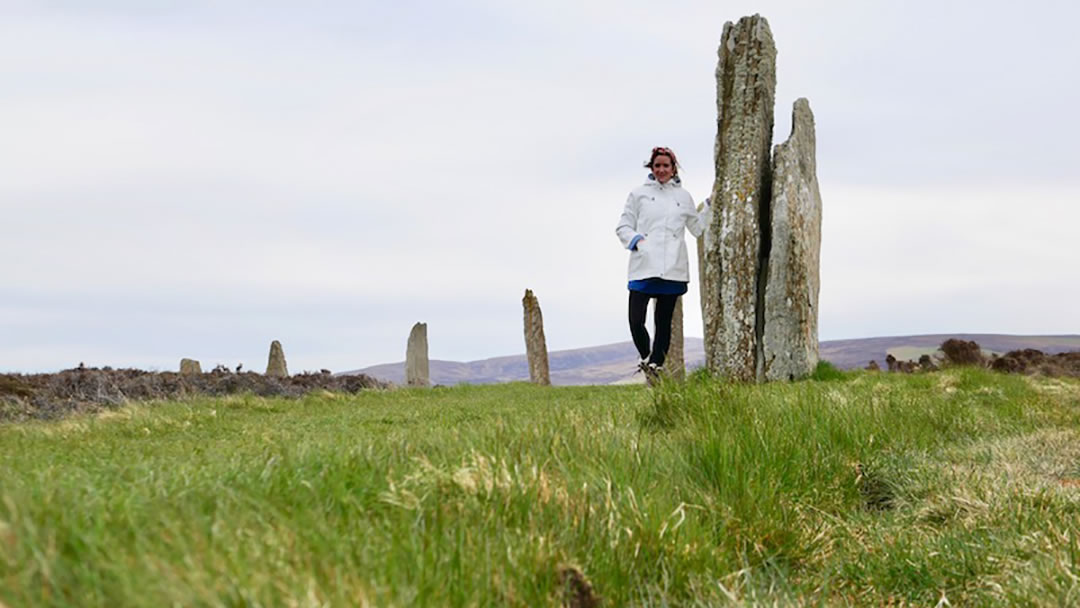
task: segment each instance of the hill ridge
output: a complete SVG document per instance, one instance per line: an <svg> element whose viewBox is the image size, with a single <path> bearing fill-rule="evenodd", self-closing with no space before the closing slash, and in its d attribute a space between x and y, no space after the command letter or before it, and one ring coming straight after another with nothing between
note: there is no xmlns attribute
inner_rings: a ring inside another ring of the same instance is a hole
<svg viewBox="0 0 1080 608"><path fill-rule="evenodd" d="M1037 349L1049 354L1080 350L1080 334L1058 334L1036 335L972 333L934 333L926 334L829 340L820 342L821 358L843 369L862 368L872 359L882 363L889 352L899 359L917 359L922 352L933 352L945 339L952 338L975 341L985 350L999 353L1027 348ZM624 341L593 346L549 351L552 384L557 385L612 384L642 381L635 373L638 357L631 341ZM431 380L435 384L450 385L462 383L483 384L528 380L528 366L524 353L461 362L436 359L430 359ZM366 374L383 381L402 384L404 380L404 360L342 372L339 375ZM690 370L700 366L704 363L704 347L702 338L688 336L685 340L685 359Z"/></svg>

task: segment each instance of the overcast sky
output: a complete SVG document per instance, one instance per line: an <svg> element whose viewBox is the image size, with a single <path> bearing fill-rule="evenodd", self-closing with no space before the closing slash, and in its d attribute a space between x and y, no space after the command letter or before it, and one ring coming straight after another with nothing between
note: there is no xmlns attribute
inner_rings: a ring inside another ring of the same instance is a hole
<svg viewBox="0 0 1080 608"><path fill-rule="evenodd" d="M960 332L1080 334L1079 106L1080 10L1074 2L934 2L496 1L0 0L0 371L50 371L85 364L176 370L180 357L262 370L271 339L282 341L291 371L356 368L402 359L411 324L427 321L432 359L470 360L523 352L521 296L531 287L541 301L549 350L626 341L626 260L613 230L628 191L646 177L641 165L653 145L671 146L680 157L684 185L698 201L712 188L716 49L724 22L757 12L768 18L779 51L775 144L787 139L793 100L807 96L817 119L818 174L823 202L820 339ZM695 270L687 305L687 335L702 335Z"/></svg>

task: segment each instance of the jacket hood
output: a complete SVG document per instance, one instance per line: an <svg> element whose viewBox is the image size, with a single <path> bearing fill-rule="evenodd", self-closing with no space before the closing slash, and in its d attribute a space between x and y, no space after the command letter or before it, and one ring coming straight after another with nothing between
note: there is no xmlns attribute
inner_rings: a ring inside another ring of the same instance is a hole
<svg viewBox="0 0 1080 608"><path fill-rule="evenodd" d="M674 175L666 184L662 184L656 180L655 175L650 172L644 185L648 186L661 187L671 186L672 187L681 187L681 179L678 175Z"/></svg>

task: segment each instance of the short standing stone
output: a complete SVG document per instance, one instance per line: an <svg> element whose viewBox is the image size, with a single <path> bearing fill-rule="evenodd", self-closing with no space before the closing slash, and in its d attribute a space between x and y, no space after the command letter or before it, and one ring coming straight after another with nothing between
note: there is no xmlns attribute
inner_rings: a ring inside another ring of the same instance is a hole
<svg viewBox="0 0 1080 608"><path fill-rule="evenodd" d="M405 373L407 386L426 387L430 385L428 349L427 330L427 324L418 322L413 327L408 338L406 354Z"/></svg>
<svg viewBox="0 0 1080 608"><path fill-rule="evenodd" d="M808 101L802 97L795 102L792 117L792 133L787 141L776 146L773 159L773 179L771 203L771 243L764 299L764 319L759 376L769 381L799 379L812 373L819 359L818 316L822 204L816 174L815 133L814 120Z"/></svg>
<svg viewBox="0 0 1080 608"><path fill-rule="evenodd" d="M275 340L271 343L269 354L268 363L265 375L272 377L284 378L289 376L287 369L286 361L280 341Z"/></svg>
<svg viewBox="0 0 1080 608"><path fill-rule="evenodd" d="M199 361L187 358L183 358L180 363L180 375L196 375L202 373L201 366Z"/></svg>
<svg viewBox="0 0 1080 608"><path fill-rule="evenodd" d="M684 336L683 309L683 297L677 299L672 319L671 338L669 349L664 362L664 371L671 377L677 380L685 380Z"/></svg>
<svg viewBox="0 0 1080 608"><path fill-rule="evenodd" d="M768 23L762 16L743 17L737 24L725 23L719 49L716 73L717 93L717 131L714 151L715 177L711 199L713 210L710 226L714 242L706 252L706 272L701 282L703 303L707 366L713 372L741 381L754 381L757 376L756 362L759 336L759 300L762 245L760 220L763 204L769 200L772 183L770 158L776 79L776 50Z"/></svg>
<svg viewBox="0 0 1080 608"><path fill-rule="evenodd" d="M522 302L524 311L524 335L526 346L526 354L529 367L530 381L540 385L550 385L549 361L543 325L542 315L538 300L531 290L526 289Z"/></svg>

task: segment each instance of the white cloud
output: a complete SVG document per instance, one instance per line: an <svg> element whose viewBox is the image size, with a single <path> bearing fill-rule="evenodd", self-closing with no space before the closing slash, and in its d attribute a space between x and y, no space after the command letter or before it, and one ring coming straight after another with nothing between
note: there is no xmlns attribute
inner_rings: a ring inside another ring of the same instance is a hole
<svg viewBox="0 0 1080 608"><path fill-rule="evenodd" d="M1075 263L1075 201L1080 199L1080 188L1030 187L999 187L879 189L831 189L825 200L822 259L821 332L824 339L857 335L966 332L1015 333L1071 333L1080 322L1080 314L1072 303L1080 296L1080 272Z"/></svg>

